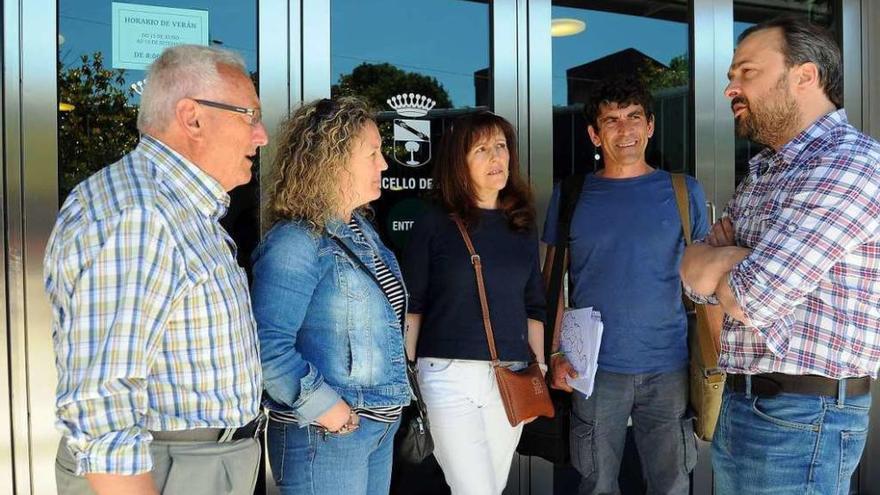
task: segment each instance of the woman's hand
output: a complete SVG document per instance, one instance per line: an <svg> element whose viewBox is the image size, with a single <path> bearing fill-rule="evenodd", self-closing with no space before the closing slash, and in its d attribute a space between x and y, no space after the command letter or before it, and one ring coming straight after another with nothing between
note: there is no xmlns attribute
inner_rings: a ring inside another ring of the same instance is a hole
<svg viewBox="0 0 880 495"><path fill-rule="evenodd" d="M317 422L323 426L327 431L336 432L340 430L343 426L347 424L351 415L351 408L345 401L340 399L337 403L332 406L329 410L319 417L317 418Z"/></svg>

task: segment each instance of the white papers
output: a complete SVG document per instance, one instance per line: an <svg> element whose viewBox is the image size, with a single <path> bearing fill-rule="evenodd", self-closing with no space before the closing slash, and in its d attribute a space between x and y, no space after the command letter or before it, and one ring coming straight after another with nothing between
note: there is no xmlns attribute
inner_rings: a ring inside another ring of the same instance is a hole
<svg viewBox="0 0 880 495"><path fill-rule="evenodd" d="M563 315L560 340L560 348L579 375L577 378L566 377L568 383L575 389L583 393L588 398L592 394L597 367L598 355L602 337L603 327L600 313L591 307L575 309L567 309Z"/></svg>

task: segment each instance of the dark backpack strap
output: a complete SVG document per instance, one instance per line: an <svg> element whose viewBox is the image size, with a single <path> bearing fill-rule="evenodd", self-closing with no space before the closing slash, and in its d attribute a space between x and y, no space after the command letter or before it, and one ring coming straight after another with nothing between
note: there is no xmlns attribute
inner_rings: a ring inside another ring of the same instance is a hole
<svg viewBox="0 0 880 495"><path fill-rule="evenodd" d="M558 301L562 288L563 277L565 272L565 260L569 244L570 230L573 214L581 193L585 179L586 173L576 173L563 180L560 187L559 209L554 259L546 294L546 298L548 310L547 315L547 321L545 325L545 362L549 363L552 344L558 317Z"/></svg>

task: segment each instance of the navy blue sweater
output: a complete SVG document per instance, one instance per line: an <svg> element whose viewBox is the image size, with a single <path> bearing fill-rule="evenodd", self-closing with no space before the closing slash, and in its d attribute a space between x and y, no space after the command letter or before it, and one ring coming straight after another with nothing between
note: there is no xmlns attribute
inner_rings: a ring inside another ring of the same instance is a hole
<svg viewBox="0 0 880 495"><path fill-rule="evenodd" d="M474 272L466 246L456 226L447 213L438 207L432 207L414 224L403 258L403 273L410 295L409 312L423 315L416 354L420 357L490 360ZM475 250L481 257L491 320L499 359L510 361L529 361L530 357L527 338L527 319L545 321L545 301L539 265L536 231L519 233L511 230L500 210L481 210L480 222L469 231Z"/></svg>

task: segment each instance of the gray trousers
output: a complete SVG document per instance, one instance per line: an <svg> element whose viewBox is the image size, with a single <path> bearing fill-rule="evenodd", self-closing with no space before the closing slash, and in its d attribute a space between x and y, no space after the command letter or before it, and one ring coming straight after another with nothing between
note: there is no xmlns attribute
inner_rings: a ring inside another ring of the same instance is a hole
<svg viewBox="0 0 880 495"><path fill-rule="evenodd" d="M256 439L244 439L227 443L205 442L167 442L153 441L150 446L153 463L152 476L157 487L163 495L253 495L258 472L261 449ZM56 458L56 482L59 495L95 495L85 477L75 475L75 461L66 444L66 439L61 439Z"/></svg>
<svg viewBox="0 0 880 495"><path fill-rule="evenodd" d="M593 396L586 400L578 391L572 394L571 436L571 449L572 463L581 475L579 495L596 495L619 494L618 477L624 449L628 418L632 417L635 438L649 495L687 495L689 491L689 474L696 462L696 440L691 419L686 415L688 399L688 380L687 369L673 372L631 375L597 371Z"/></svg>

